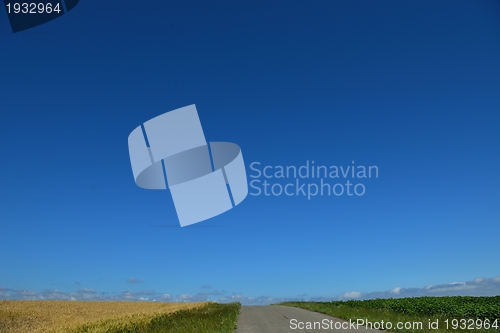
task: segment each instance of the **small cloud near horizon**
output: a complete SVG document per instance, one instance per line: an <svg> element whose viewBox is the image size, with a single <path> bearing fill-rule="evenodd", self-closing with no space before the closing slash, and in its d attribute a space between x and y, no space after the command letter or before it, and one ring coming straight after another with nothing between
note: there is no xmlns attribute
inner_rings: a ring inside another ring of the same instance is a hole
<svg viewBox="0 0 500 333"><path fill-rule="evenodd" d="M391 298L418 297L429 296L495 296L500 295L500 275L492 278L476 278L471 281L461 282L452 282L447 284L429 285L422 288L407 288L397 287L389 291L377 292L367 292L367 293L356 291L347 292L339 296L337 300L362 299Z"/></svg>
<svg viewBox="0 0 500 333"><path fill-rule="evenodd" d="M138 283L142 283L145 281L137 279L132 277L131 277L126 281L129 283L134 284Z"/></svg>

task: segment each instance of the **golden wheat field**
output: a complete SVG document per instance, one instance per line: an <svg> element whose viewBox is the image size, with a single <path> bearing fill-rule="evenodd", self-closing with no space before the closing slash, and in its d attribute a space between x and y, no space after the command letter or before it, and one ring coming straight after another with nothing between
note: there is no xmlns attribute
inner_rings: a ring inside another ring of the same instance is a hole
<svg viewBox="0 0 500 333"><path fill-rule="evenodd" d="M0 333L34 333L77 332L81 327L91 325L93 332L106 332L108 328L133 324L142 324L160 315L170 314L180 310L185 310L200 307L208 303L162 303L150 302L74 301L22 301L0 300Z"/></svg>

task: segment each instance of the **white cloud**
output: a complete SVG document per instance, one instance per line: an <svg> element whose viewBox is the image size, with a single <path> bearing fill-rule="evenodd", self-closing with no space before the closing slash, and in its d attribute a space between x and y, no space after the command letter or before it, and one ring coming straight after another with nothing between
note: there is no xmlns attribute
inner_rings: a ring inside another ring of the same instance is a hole
<svg viewBox="0 0 500 333"><path fill-rule="evenodd" d="M131 277L126 281L129 283L134 284L138 283L142 283L145 281L137 279L132 277Z"/></svg>
<svg viewBox="0 0 500 333"><path fill-rule="evenodd" d="M402 289L401 287L397 287L393 289L389 292L395 294L399 294L401 289Z"/></svg>
<svg viewBox="0 0 500 333"><path fill-rule="evenodd" d="M180 294L182 295L178 295L177 298L179 301L188 302L192 302L194 300L194 296L189 294Z"/></svg>
<svg viewBox="0 0 500 333"><path fill-rule="evenodd" d="M39 297L41 298L39 299L54 300L66 300L70 299L70 297L67 293L59 291L60 290L47 290L43 291ZM32 297L37 297L39 293L35 292L31 292L29 296Z"/></svg>
<svg viewBox="0 0 500 333"><path fill-rule="evenodd" d="M166 302L167 301L170 301L174 298L170 295L168 294L164 294L157 297L160 301Z"/></svg>
<svg viewBox="0 0 500 333"><path fill-rule="evenodd" d="M37 292L33 291L25 290L16 290L17 294L24 297L28 297L37 295Z"/></svg>
<svg viewBox="0 0 500 333"><path fill-rule="evenodd" d="M182 294L177 296L177 300L183 302L202 302L210 300L209 296L219 296L225 293L223 292L225 291L212 290L211 291L201 292L198 293L193 295L189 294Z"/></svg>
<svg viewBox="0 0 500 333"><path fill-rule="evenodd" d="M500 295L500 275L493 278L484 278L480 277L467 282L452 282L447 284L437 285L431 285L421 288L404 288L398 287L389 291L381 292L360 293L359 297L346 297L347 292L337 299L346 299L350 298L365 299L383 298L404 297L440 296L493 296Z"/></svg>
<svg viewBox="0 0 500 333"><path fill-rule="evenodd" d="M96 291L92 289L86 288L82 288L84 289L81 289L77 292L81 293L92 294L96 294Z"/></svg>
<svg viewBox="0 0 500 333"><path fill-rule="evenodd" d="M352 292L347 292L341 295L340 297L343 299L355 299L360 298L362 294L361 292L354 291Z"/></svg>

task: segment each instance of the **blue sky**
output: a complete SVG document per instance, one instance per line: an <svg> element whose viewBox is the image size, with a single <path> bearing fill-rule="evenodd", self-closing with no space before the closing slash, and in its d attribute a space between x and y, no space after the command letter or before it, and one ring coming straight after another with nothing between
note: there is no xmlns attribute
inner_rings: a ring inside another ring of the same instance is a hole
<svg viewBox="0 0 500 333"><path fill-rule="evenodd" d="M143 298L171 300L216 299L267 303L270 299L355 297L402 288L453 285L456 294L471 292L455 286L476 285L475 294L500 294L499 237L500 81L500 1L253 1L249 2L157 1L145 5L132 2L82 0L71 12L42 26L12 34L6 14L0 14L0 103L2 174L0 193L0 298ZM226 213L191 227L180 228L169 191L148 191L135 186L128 154L127 137L134 128L159 114L195 103L208 141L232 141L241 147L248 175L252 174L249 164L300 166L313 159L317 165L377 165L380 177L364 180L367 192L362 196L317 196L309 200L302 196L248 196L240 205Z"/></svg>

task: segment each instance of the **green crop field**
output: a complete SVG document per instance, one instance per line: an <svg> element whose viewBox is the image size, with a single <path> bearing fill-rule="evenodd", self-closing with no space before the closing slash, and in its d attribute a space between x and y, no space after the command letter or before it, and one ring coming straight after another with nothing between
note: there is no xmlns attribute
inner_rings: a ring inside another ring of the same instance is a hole
<svg viewBox="0 0 500 333"><path fill-rule="evenodd" d="M298 307L317 312L323 313L352 322L371 323L372 328L382 329L388 332L432 332L436 333L447 332L500 332L500 296L490 297L470 297L455 296L451 297L421 297L415 298L381 299L358 301L306 302L287 302L278 304L283 305Z"/></svg>

